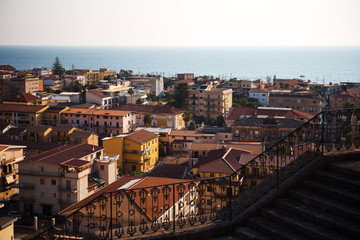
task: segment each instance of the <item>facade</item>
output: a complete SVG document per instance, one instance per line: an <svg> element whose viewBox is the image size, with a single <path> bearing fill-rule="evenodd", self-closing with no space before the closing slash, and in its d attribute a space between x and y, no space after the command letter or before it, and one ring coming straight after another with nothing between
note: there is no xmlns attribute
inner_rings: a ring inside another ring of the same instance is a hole
<svg viewBox="0 0 360 240"><path fill-rule="evenodd" d="M253 82L248 79L244 79L240 80L230 80L230 81L225 83L223 87L228 89L232 89L233 93L237 95L241 95L248 96L248 92L252 89L257 87Z"/></svg>
<svg viewBox="0 0 360 240"><path fill-rule="evenodd" d="M38 142L36 141L43 142L51 142L51 133L53 128L49 126L45 125L34 125L36 126L29 127L27 131L27 140Z"/></svg>
<svg viewBox="0 0 360 240"><path fill-rule="evenodd" d="M313 117L310 114L289 108L269 107L234 107L230 110L229 114L225 120L227 127L231 127L235 122L242 119L251 117L254 118L274 118L291 119L295 119L301 121L306 121L311 119Z"/></svg>
<svg viewBox="0 0 360 240"><path fill-rule="evenodd" d="M116 159L105 158L103 155L103 148L86 144L81 144L77 145L70 145L59 147L47 152L27 158L19 163L19 209L21 213L35 214L39 214L43 216L50 216L55 215L60 211L74 203L80 201L93 193L99 188L116 180Z"/></svg>
<svg viewBox="0 0 360 240"><path fill-rule="evenodd" d="M293 119L288 119L266 118L245 118L234 123L232 127L232 131L234 140L240 141L259 142L263 142L269 146L277 141L282 137L284 137L290 133L297 128L301 126L303 122Z"/></svg>
<svg viewBox="0 0 360 240"><path fill-rule="evenodd" d="M12 145L0 144L0 154L1 158L0 175L0 200L9 200L14 194L18 192L16 188L14 188L14 184L18 183L18 162L24 160L24 153L23 151L26 146L16 145Z"/></svg>
<svg viewBox="0 0 360 240"><path fill-rule="evenodd" d="M135 132L128 135L120 135L115 137L107 138L102 139L105 149L105 153L110 156L114 156L119 155L118 165L120 170L127 171L127 172L134 171L147 171L151 169L158 162L159 156L159 138L156 134L149 132L145 130L140 130Z"/></svg>
<svg viewBox="0 0 360 240"><path fill-rule="evenodd" d="M62 121L63 123L61 116L62 118L62 112L63 112L68 109L68 107L56 106L49 106L43 113L42 121L42 125L46 125L55 126L61 124Z"/></svg>
<svg viewBox="0 0 360 240"><path fill-rule="evenodd" d="M41 78L42 82L43 80L43 85L44 89L47 88L51 88L53 90L58 90L63 88L64 86L64 80L58 76L56 75L52 75L54 76L46 76Z"/></svg>
<svg viewBox="0 0 360 240"><path fill-rule="evenodd" d="M268 104L268 100L269 98L267 89L263 88L254 88L248 91L249 97L249 98L253 98L255 99L261 104L266 107Z"/></svg>
<svg viewBox="0 0 360 240"><path fill-rule="evenodd" d="M86 91L86 103L94 103L101 106L101 109L109 109L115 107L119 105L119 101L118 97L107 94L102 91L98 89L94 89Z"/></svg>
<svg viewBox="0 0 360 240"><path fill-rule="evenodd" d="M73 126L69 125L57 125L52 129L51 134L51 142L55 143L68 144L70 143L70 136L77 128Z"/></svg>
<svg viewBox="0 0 360 240"><path fill-rule="evenodd" d="M182 81L185 80L185 81L194 79L194 73L179 73L181 74L177 74L177 77L178 81Z"/></svg>
<svg viewBox="0 0 360 240"><path fill-rule="evenodd" d="M35 125L38 125L42 123L43 116L43 112L50 106L34 106L28 105L6 104L0 104L0 122L5 123L10 123L15 126L20 127L27 127Z"/></svg>
<svg viewBox="0 0 360 240"><path fill-rule="evenodd" d="M148 89L148 93L153 95L162 97L164 93L164 84L163 77L130 77L126 79L131 81L131 86L137 88L144 89Z"/></svg>
<svg viewBox="0 0 360 240"><path fill-rule="evenodd" d="M269 107L293 108L293 109L308 113L315 114L321 112L321 99L319 94L315 92L309 91L304 91L282 90L271 90L269 97Z"/></svg>
<svg viewBox="0 0 360 240"><path fill-rule="evenodd" d="M131 111L136 113L136 126L145 126L144 122L144 118L147 113L150 113L153 119L151 125L153 127L168 128L177 129L181 129L185 128L185 122L183 118L184 111L167 105L163 106L142 105L134 104L124 104L112 109L127 111Z"/></svg>
<svg viewBox="0 0 360 240"><path fill-rule="evenodd" d="M39 78L29 77L18 77L16 78L11 78L2 80L0 83L2 83L2 87L3 93L2 93L4 97L8 97L24 93L29 93L40 90Z"/></svg>
<svg viewBox="0 0 360 240"><path fill-rule="evenodd" d="M70 108L61 113L61 116L63 120L63 124L75 126L83 130L88 131L93 131L99 134L120 134L127 133L134 128L134 126L136 123L136 118L135 114L130 111L110 110L97 109L77 108Z"/></svg>
<svg viewBox="0 0 360 240"><path fill-rule="evenodd" d="M13 240L15 239L14 230L14 221L15 223L18 219L17 217L3 216L4 217L0 217L0 234L1 238L5 240L6 239Z"/></svg>
<svg viewBox="0 0 360 240"><path fill-rule="evenodd" d="M111 79L116 79L117 75L117 72L114 70L110 70L107 68L100 68L99 71L100 76L100 80Z"/></svg>
<svg viewBox="0 0 360 240"><path fill-rule="evenodd" d="M27 147L23 149L24 156L27 158L56 148L59 147L59 143L53 143L37 142L26 140L22 140L10 139L0 138L0 144L5 145L10 145L23 146Z"/></svg>
<svg viewBox="0 0 360 240"><path fill-rule="evenodd" d="M359 99L356 95L346 92L338 92L329 95L329 108L332 109L343 109L346 102L354 103L356 105L354 106L359 106Z"/></svg>
<svg viewBox="0 0 360 240"><path fill-rule="evenodd" d="M190 98L189 102L190 106L190 110L193 115L202 116L209 119L216 119L219 115L226 116L232 106L232 89L213 88L209 85L203 85L198 88L190 90Z"/></svg>
<svg viewBox="0 0 360 240"><path fill-rule="evenodd" d="M14 104L31 105L42 105L41 102L40 98L37 97L29 93L23 93L21 94L12 96L3 100L3 104Z"/></svg>

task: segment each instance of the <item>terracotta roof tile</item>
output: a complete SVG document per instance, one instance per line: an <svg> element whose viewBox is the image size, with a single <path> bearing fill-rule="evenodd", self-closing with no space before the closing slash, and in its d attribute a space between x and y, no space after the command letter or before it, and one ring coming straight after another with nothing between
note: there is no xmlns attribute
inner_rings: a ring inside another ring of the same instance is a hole
<svg viewBox="0 0 360 240"><path fill-rule="evenodd" d="M126 136L125 138L132 141L143 144L144 143L145 143L156 138L158 138L158 135L155 134L147 131L145 130L140 130Z"/></svg>
<svg viewBox="0 0 360 240"><path fill-rule="evenodd" d="M48 150L50 150L59 147L59 144L57 143L36 142L34 141L16 140L13 140L0 138L0 144L9 144L16 145L25 146L29 149Z"/></svg>
<svg viewBox="0 0 360 240"><path fill-rule="evenodd" d="M48 106L38 106L30 105L12 104L0 104L0 112L17 112L34 113L39 111L44 110L48 108Z"/></svg>
<svg viewBox="0 0 360 240"><path fill-rule="evenodd" d="M107 94L106 94L100 90L98 89L91 89L93 90L88 90L88 92L98 97L103 98L107 98L111 96Z"/></svg>
<svg viewBox="0 0 360 240"><path fill-rule="evenodd" d="M56 125L53 129L53 131L64 132L68 132L72 130L73 129L77 129L76 127L69 125Z"/></svg>
<svg viewBox="0 0 360 240"><path fill-rule="evenodd" d="M42 133L47 131L49 129L54 129L50 126L44 125L35 125L33 126L32 126L28 128L28 132L42 132Z"/></svg>
<svg viewBox="0 0 360 240"><path fill-rule="evenodd" d="M24 94L17 95L4 99L4 101L19 102L25 102L27 103L37 101L41 98L39 98L29 93L22 93Z"/></svg>
<svg viewBox="0 0 360 240"><path fill-rule="evenodd" d="M79 108L70 108L66 110L62 113L69 114L76 114L93 115L112 116L117 116L122 117L132 112L130 111L111 110L97 109Z"/></svg>

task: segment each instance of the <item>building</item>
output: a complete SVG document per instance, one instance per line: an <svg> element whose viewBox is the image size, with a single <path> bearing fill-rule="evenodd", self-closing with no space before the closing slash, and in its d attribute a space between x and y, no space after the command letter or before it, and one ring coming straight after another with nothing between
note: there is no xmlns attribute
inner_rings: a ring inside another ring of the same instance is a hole
<svg viewBox="0 0 360 240"><path fill-rule="evenodd" d="M208 119L216 119L219 115L226 116L232 106L232 89L213 88L209 85L203 85L198 88L191 89L190 94L190 101L189 99L190 110L192 114L198 116L202 116Z"/></svg>
<svg viewBox="0 0 360 240"><path fill-rule="evenodd" d="M30 93L32 92L41 90L41 86L42 87L40 83L39 78L30 77L26 76L27 77L18 77L14 78L4 79L0 82L0 85L2 82L2 93L3 97L8 97L21 94L24 93Z"/></svg>
<svg viewBox="0 0 360 240"><path fill-rule="evenodd" d="M190 147L193 142L198 142L215 143L216 134L210 134L204 133L200 131L194 130L173 130L170 132L169 139L169 148L170 146L169 152L172 154L188 154L189 152Z"/></svg>
<svg viewBox="0 0 360 240"><path fill-rule="evenodd" d="M197 194L196 189L198 182L187 181L183 179L176 179L156 177L124 176L113 183L92 195L60 212L61 215L67 216L73 213L77 210L83 214L84 219L91 219L91 225L99 226L102 217L110 220L111 216L117 216L117 225L118 233L142 222L146 226L156 223L155 227L168 225L168 227L172 226L173 220L182 215L186 220L195 210L195 203ZM103 194L109 201L102 209L104 215L97 210L95 210L90 218L85 206L93 205L95 209L100 209L100 205L98 201L93 201ZM88 233L88 221L78 221L75 219L70 223L69 228L82 233ZM94 228L93 235L100 236L101 234L98 228ZM171 187L177 189L175 195L175 191L168 194ZM109 202L116 202L116 204L110 208ZM119 195L109 193L116 191ZM153 186L164 185L157 188Z"/></svg>
<svg viewBox="0 0 360 240"><path fill-rule="evenodd" d="M117 72L114 70L110 70L107 68L100 68L99 71L100 76L100 80L111 79L116 79L117 77Z"/></svg>
<svg viewBox="0 0 360 240"><path fill-rule="evenodd" d="M43 81L43 85L44 89L47 88L49 88L53 90L58 90L63 88L64 86L64 80L57 75L53 75L49 76L45 76L40 79Z"/></svg>
<svg viewBox="0 0 360 240"><path fill-rule="evenodd" d="M355 95L351 93L347 92L338 92L329 95L329 108L332 109L340 109L344 108L345 103L347 103L347 102L355 104L355 106L359 106L359 98Z"/></svg>
<svg viewBox="0 0 360 240"><path fill-rule="evenodd" d="M145 130L140 130L126 135L119 135L115 137L111 137L102 139L105 149L105 153L110 156L114 156L119 155L118 165L120 170L127 171L127 172L134 171L149 171L158 162L159 158L159 138L156 134L149 132Z"/></svg>
<svg viewBox="0 0 360 240"><path fill-rule="evenodd" d="M85 76L75 75L66 75L64 81L65 86L67 86L73 83L79 82L77 83L80 83L83 87L85 84Z"/></svg>
<svg viewBox="0 0 360 240"><path fill-rule="evenodd" d="M113 109L125 111L130 111L136 113L136 126L145 126L144 122L144 118L146 114L150 113L152 117L152 121L151 126L153 127L168 128L177 129L181 129L185 128L185 122L183 118L184 111L173 107L168 105L160 105L162 106L154 105L156 106L150 105L126 104L113 108Z"/></svg>
<svg viewBox="0 0 360 240"><path fill-rule="evenodd" d="M129 77L126 79L131 81L131 86L136 88L145 89L147 93L147 94L151 94L156 96L163 97L164 91L164 84L163 77Z"/></svg>
<svg viewBox="0 0 360 240"><path fill-rule="evenodd" d="M251 117L254 118L274 118L291 119L295 119L301 121L306 121L311 119L313 117L310 114L289 108L269 107L234 107L230 110L229 114L225 120L227 126L230 127L237 121L242 119Z"/></svg>
<svg viewBox="0 0 360 240"><path fill-rule="evenodd" d="M0 234L1 238L5 240L6 239L12 240L15 239L14 230L14 221L15 223L18 219L18 217L5 216L1 216L3 217L0 217Z"/></svg>
<svg viewBox="0 0 360 240"><path fill-rule="evenodd" d="M177 73L177 77L178 81L181 81L185 80L185 81L194 79L194 73L179 73L178 75Z"/></svg>
<svg viewBox="0 0 360 240"><path fill-rule="evenodd" d="M77 130L77 128L73 126L69 125L57 125L52 129L51 134L51 142L56 143L62 144L62 145L71 143L70 142L70 136L73 132Z"/></svg>
<svg viewBox="0 0 360 240"><path fill-rule="evenodd" d="M0 138L0 144L5 145L10 145L23 146L27 147L23 149L24 156L27 158L56 148L60 146L59 145L58 143L36 142L27 140L16 140L10 139Z"/></svg>
<svg viewBox="0 0 360 240"><path fill-rule="evenodd" d="M102 107L100 108L102 109L109 109L115 107L119 105L119 98L116 96L111 95L104 92L99 89L94 89L90 90L87 90L86 93L86 103L94 103Z"/></svg>
<svg viewBox="0 0 360 240"><path fill-rule="evenodd" d="M63 122L62 115L63 112L68 109L68 107L62 106L49 106L43 113L42 121L42 125L46 125L55 126L60 124Z"/></svg>
<svg viewBox="0 0 360 240"><path fill-rule="evenodd" d="M269 107L281 107L290 108L304 112L314 114L321 112L321 99L319 94L315 92L309 91L305 91L283 90L271 90L269 97Z"/></svg>
<svg viewBox="0 0 360 240"><path fill-rule="evenodd" d="M269 97L268 90L265 88L254 88L248 91L249 97L249 98L253 98L255 99L261 104L266 107L268 104Z"/></svg>
<svg viewBox="0 0 360 240"><path fill-rule="evenodd" d="M248 79L244 79L240 80L231 80L227 82L222 86L227 89L232 89L233 93L237 95L239 95L248 96L248 92L252 89L257 87L253 82Z"/></svg>
<svg viewBox="0 0 360 240"><path fill-rule="evenodd" d="M104 148L86 144L80 144L76 145L69 145L56 148L38 155L36 155L19 162L19 209L21 213L36 214L44 216L50 216L55 215L60 211L74 203L78 202L92 194L98 189L107 184L109 184L116 180L116 158L111 159L103 156L103 152Z"/></svg>
<svg viewBox="0 0 360 240"><path fill-rule="evenodd" d="M232 127L232 131L234 140L240 141L259 142L264 142L268 146L270 146L281 138L286 136L294 130L301 126L303 122L293 119L264 118L245 118L234 123Z"/></svg>
<svg viewBox="0 0 360 240"><path fill-rule="evenodd" d="M172 129L170 128L164 128L146 127L137 127L136 129L137 131L141 130L145 130L149 132L151 132L159 136L159 160L162 160L162 158L166 157L167 154L169 154L169 150L170 146L169 141L169 136Z"/></svg>
<svg viewBox="0 0 360 240"><path fill-rule="evenodd" d="M63 124L75 126L83 130L88 131L93 131L99 134L121 134L130 132L134 127L136 123L136 115L130 111L110 110L97 109L79 108L70 108L62 112L61 116L63 120Z"/></svg>
<svg viewBox="0 0 360 240"><path fill-rule="evenodd" d="M21 93L23 94L16 95L6 98L3 100L3 104L15 104L32 105L42 105L41 102L40 98L37 97L29 93Z"/></svg>
<svg viewBox="0 0 360 240"><path fill-rule="evenodd" d="M95 133L91 131L74 130L70 135L69 140L70 143L81 144L86 143L92 145L98 146L99 145L98 141L99 143L98 135Z"/></svg>
<svg viewBox="0 0 360 240"><path fill-rule="evenodd" d="M51 133L53 129L51 126L45 125L34 125L36 126L32 126L27 129L27 140L31 141L40 142L51 142Z"/></svg>
<svg viewBox="0 0 360 240"><path fill-rule="evenodd" d="M29 105L7 104L0 104L0 122L5 123L10 123L15 126L20 127L27 127L35 125L38 125L42 123L43 116L43 112L50 106L35 106Z"/></svg>
<svg viewBox="0 0 360 240"><path fill-rule="evenodd" d="M40 76L51 75L52 73L52 68L46 67L38 67L36 68L32 68L28 69L28 72L38 77Z"/></svg>
<svg viewBox="0 0 360 240"><path fill-rule="evenodd" d="M16 188L14 188L14 184L18 183L18 162L24 160L24 154L23 150L27 146L15 145L0 144L0 154L1 158L0 171L0 200L9 200L14 194L18 192Z"/></svg>
<svg viewBox="0 0 360 240"><path fill-rule="evenodd" d="M5 138L11 140L24 140L26 138L27 134L27 128L17 127L12 126L0 137Z"/></svg>
<svg viewBox="0 0 360 240"><path fill-rule="evenodd" d="M187 165L164 164L163 164L158 164L160 165L156 165L147 175L147 176L154 177L171 178L178 179L186 179L188 176L188 169Z"/></svg>

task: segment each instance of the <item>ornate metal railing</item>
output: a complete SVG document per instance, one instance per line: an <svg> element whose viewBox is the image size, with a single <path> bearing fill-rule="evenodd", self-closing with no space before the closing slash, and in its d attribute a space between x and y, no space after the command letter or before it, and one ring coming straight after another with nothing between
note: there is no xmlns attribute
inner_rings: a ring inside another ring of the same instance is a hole
<svg viewBox="0 0 360 240"><path fill-rule="evenodd" d="M244 208L239 207L247 193L260 186L267 182L273 183L268 190L276 188L294 165L306 164L321 155L326 151L338 151L343 149L358 148L360 144L360 109L347 109L336 111L324 111L318 114L285 137L281 139L232 174L227 176L190 180L185 180L181 182L174 180L173 183L148 187L120 189L99 194L87 203L79 206L74 205L67 210L67 215L64 219L38 235L33 239L103 239L136 238L149 235L164 234L206 226L221 221L229 221Z"/></svg>

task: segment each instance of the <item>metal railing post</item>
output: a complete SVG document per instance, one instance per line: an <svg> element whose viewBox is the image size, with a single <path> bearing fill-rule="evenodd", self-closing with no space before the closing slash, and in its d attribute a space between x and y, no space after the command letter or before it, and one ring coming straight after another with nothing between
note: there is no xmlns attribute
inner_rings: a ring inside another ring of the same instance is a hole
<svg viewBox="0 0 360 240"><path fill-rule="evenodd" d="M175 232L176 223L175 222L176 207L175 205L176 201L175 200L175 184L173 184L173 232Z"/></svg>

